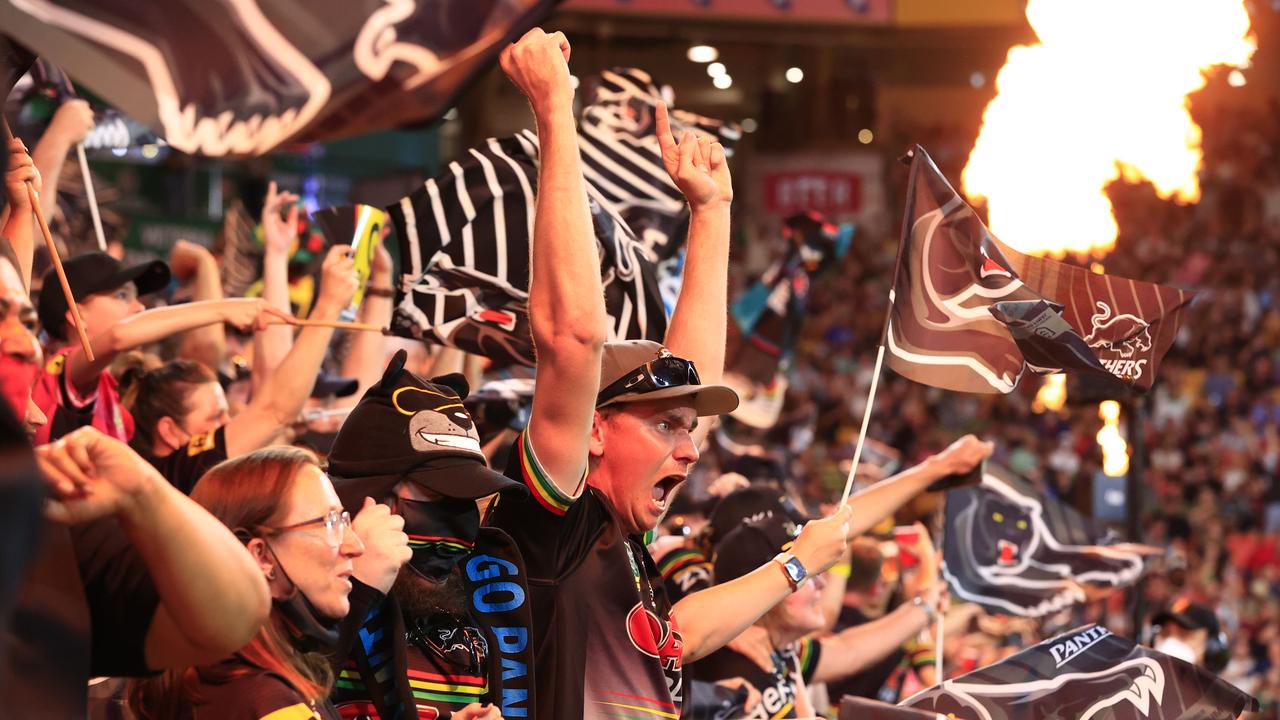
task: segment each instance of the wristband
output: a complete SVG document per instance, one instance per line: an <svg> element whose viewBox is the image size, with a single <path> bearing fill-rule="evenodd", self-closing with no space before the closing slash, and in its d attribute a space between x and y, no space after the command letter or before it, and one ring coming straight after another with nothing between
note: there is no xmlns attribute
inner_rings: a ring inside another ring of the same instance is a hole
<svg viewBox="0 0 1280 720"><path fill-rule="evenodd" d="M922 609L926 615L926 623L931 625L934 621L936 613L933 607L921 597L917 595L912 601L913 605Z"/></svg>
<svg viewBox="0 0 1280 720"><path fill-rule="evenodd" d="M371 297L375 297L394 298L395 294L394 289L389 287L378 287L370 286L365 289L365 295Z"/></svg>

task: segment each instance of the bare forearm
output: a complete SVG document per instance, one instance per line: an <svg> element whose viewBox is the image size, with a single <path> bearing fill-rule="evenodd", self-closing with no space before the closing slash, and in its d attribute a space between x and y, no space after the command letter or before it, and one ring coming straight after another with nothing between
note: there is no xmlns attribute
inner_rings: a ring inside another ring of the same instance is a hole
<svg viewBox="0 0 1280 720"><path fill-rule="evenodd" d="M926 611L912 604L906 604L881 618L845 630L822 640L823 650L814 678L814 682L826 682L841 679L865 669L883 659L926 626L928 618Z"/></svg>
<svg viewBox="0 0 1280 720"><path fill-rule="evenodd" d="M41 209L47 218L51 218L56 209L57 199L57 189L61 173L72 144L69 140L56 133L46 132L36 144L31 156L34 163L41 175L44 189L40 198Z"/></svg>
<svg viewBox="0 0 1280 720"><path fill-rule="evenodd" d="M78 390L89 393L96 384L100 372L107 367L119 353L203 326L224 321L227 304L235 300L195 302L149 310L127 318L93 337L90 341L96 356L95 362L89 363L82 353L72 353L68 363L70 378Z"/></svg>
<svg viewBox="0 0 1280 720"><path fill-rule="evenodd" d="M254 406L261 403L268 413L282 425L292 423L300 412L311 392L334 332L333 328L313 326L306 326L299 334L289 351L257 398L253 402ZM318 304L309 319L328 321L337 320L342 308L335 305Z"/></svg>
<svg viewBox="0 0 1280 720"><path fill-rule="evenodd" d="M6 207L7 212L3 228L3 237L8 240L18 260L19 265L16 269L19 273L25 288L30 288L35 240L36 233L34 216L27 207L14 208Z"/></svg>
<svg viewBox="0 0 1280 720"><path fill-rule="evenodd" d="M226 351L226 336L224 324L215 323L188 331L184 336L179 353L182 357L198 361L212 369L217 369L221 363ZM194 278L192 299L196 301L214 301L223 299L223 293L218 266L211 255L201 255Z"/></svg>
<svg viewBox="0 0 1280 720"><path fill-rule="evenodd" d="M356 378L359 383L358 391L346 398L340 398L335 404L336 408L354 406L366 390L380 379L384 364L386 344L383 335L375 332L353 332L341 370L343 376ZM389 327L393 308L392 298L371 296L366 293L360 309L359 322L384 327ZM386 287L389 283L389 278L381 278L374 276L369 283L369 287Z"/></svg>
<svg viewBox="0 0 1280 720"><path fill-rule="evenodd" d="M691 215L687 255L680 295L667 332L666 343L674 354L695 361L703 383L719 383L723 375L726 342L729 224L729 205L694 210Z"/></svg>
<svg viewBox="0 0 1280 720"><path fill-rule="evenodd" d="M693 593L680 600L672 609L684 642L684 662L692 662L706 656L725 645L752 625L770 609L789 594L791 589L781 569L771 562L764 566L735 580Z"/></svg>
<svg viewBox="0 0 1280 720"><path fill-rule="evenodd" d="M255 393L262 391L264 385L288 353L294 338L292 327L285 325L267 327L265 331L257 333L254 340L254 361L251 381ZM263 285L262 298L275 307L285 312L291 312L288 290L288 256L282 253L268 251L263 262Z"/></svg>
<svg viewBox="0 0 1280 720"><path fill-rule="evenodd" d="M574 120L569 110L539 114L538 125L541 159L531 262L532 274L529 292L531 329L538 351L557 352L565 339L590 346L600 340L606 322L598 258L582 173Z"/></svg>
<svg viewBox="0 0 1280 720"><path fill-rule="evenodd" d="M875 484L851 496L848 501L853 511L849 526L850 538L865 533L925 489L943 474L937 465L930 459Z"/></svg>
<svg viewBox="0 0 1280 720"><path fill-rule="evenodd" d="M265 618L270 606L269 594L260 571L247 551L223 524L157 474L121 514L122 526L145 563L155 584L163 611L190 645L207 651L214 656L233 652L250 639Z"/></svg>

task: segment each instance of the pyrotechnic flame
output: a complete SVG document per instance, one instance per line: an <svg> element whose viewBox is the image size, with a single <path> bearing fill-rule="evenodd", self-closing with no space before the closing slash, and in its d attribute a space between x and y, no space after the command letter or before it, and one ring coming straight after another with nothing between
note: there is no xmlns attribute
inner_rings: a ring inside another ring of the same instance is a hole
<svg viewBox="0 0 1280 720"><path fill-rule="evenodd" d="M1099 416L1104 422L1103 428L1097 433L1096 438L1103 454L1103 471L1105 475L1112 477L1121 477L1127 473L1129 463L1128 444L1121 434L1119 426L1120 410L1120 404L1113 400L1107 400L1099 403Z"/></svg>
<svg viewBox="0 0 1280 720"><path fill-rule="evenodd" d="M985 110L981 131L962 176L964 191L972 198L987 198L991 230L1003 241L1024 252L1055 255L1112 248L1118 231L1104 187L1123 175L1126 180L1150 179L1160 196L1190 203L1199 199L1200 130L1187 111L1187 95L1206 85L1205 71L1217 65L1246 67L1256 47L1243 0L1028 0L1026 14L1040 44L1012 47L996 81L997 95Z"/></svg>
<svg viewBox="0 0 1280 720"><path fill-rule="evenodd" d="M1032 404L1032 411L1039 414L1048 411L1058 412L1064 407L1066 399L1066 375L1061 373L1055 373L1044 377L1041 387L1037 392Z"/></svg>

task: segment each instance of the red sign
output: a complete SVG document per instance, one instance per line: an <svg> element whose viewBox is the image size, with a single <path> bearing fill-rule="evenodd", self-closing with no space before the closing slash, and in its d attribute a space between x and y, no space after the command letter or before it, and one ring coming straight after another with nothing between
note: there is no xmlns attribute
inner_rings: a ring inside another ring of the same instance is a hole
<svg viewBox="0 0 1280 720"><path fill-rule="evenodd" d="M858 174L823 171L790 171L767 174L764 179L765 205L771 212L784 215L797 211L812 209L828 214L842 214L855 213L862 208L862 179Z"/></svg>

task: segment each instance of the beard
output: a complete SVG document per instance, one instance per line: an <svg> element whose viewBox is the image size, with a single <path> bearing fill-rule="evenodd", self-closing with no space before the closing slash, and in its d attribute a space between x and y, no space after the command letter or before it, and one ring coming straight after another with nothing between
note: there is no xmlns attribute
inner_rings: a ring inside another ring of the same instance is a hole
<svg viewBox="0 0 1280 720"><path fill-rule="evenodd" d="M390 593L397 599L406 618L410 620L430 617L433 613L442 612L464 617L469 614L467 595L458 566L454 567L449 576L442 582L438 583L427 579L406 565L401 567Z"/></svg>

